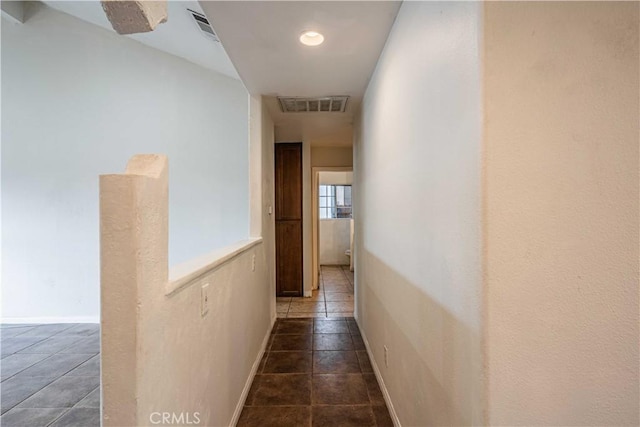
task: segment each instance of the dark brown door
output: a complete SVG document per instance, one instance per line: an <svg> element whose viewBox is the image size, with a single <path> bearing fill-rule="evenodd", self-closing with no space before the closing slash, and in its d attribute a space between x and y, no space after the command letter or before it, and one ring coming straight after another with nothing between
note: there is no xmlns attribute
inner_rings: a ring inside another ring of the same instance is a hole
<svg viewBox="0 0 640 427"><path fill-rule="evenodd" d="M275 192L276 200L275 204L276 242L276 291L278 296L303 296L303 284L302 233L302 143L283 143L275 145Z"/></svg>

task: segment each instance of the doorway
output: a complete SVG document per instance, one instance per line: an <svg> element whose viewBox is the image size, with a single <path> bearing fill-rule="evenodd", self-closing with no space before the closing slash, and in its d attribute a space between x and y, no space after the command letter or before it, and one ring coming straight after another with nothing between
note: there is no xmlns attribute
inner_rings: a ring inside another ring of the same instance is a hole
<svg viewBox="0 0 640 427"><path fill-rule="evenodd" d="M318 289L320 282L321 266L334 267L339 267L347 272L352 271L353 233L352 204L352 194L353 172L352 167L315 167L311 169L313 174L312 191L312 244L313 248L312 259L312 267L313 289Z"/></svg>

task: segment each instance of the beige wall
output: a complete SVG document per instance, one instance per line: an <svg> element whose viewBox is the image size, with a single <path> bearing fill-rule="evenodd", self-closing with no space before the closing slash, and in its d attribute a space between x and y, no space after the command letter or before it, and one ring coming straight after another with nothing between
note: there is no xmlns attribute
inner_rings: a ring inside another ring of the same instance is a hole
<svg viewBox="0 0 640 427"><path fill-rule="evenodd" d="M303 221L302 225L303 229L303 282L304 296L310 297L312 295L313 281L313 258L312 254L313 248L313 230L312 207L312 177L311 154L311 149L310 144L305 142L303 145L303 178L302 182L303 188Z"/></svg>
<svg viewBox="0 0 640 427"><path fill-rule="evenodd" d="M195 413L203 426L229 426L236 422L262 355L275 317L275 301L273 221L266 208L273 203L273 124L259 97L250 100L251 117L250 164L252 234L263 234L173 268L169 272L167 260L168 232L168 177L165 157L152 156L135 157L128 165L126 174L101 176L102 349L103 424L107 426L152 425L150 417L155 412L189 413L192 421ZM202 289L208 283L208 314L201 315Z"/></svg>
<svg viewBox="0 0 640 427"><path fill-rule="evenodd" d="M273 289L272 312L275 313L275 216L269 213L270 208L272 212L275 198L274 189L274 125L262 96L250 96L250 233L251 237L262 237L264 242L264 254L269 284Z"/></svg>
<svg viewBox="0 0 640 427"><path fill-rule="evenodd" d="M639 3L555 2L488 2L481 6L471 3L403 3L368 89L355 133L356 314L395 414L402 425L639 425L638 315L639 239ZM385 367L383 346L387 346L389 364Z"/></svg>
<svg viewBox="0 0 640 427"><path fill-rule="evenodd" d="M151 412L199 412L203 426L229 426L233 418L239 416L243 400L246 396L270 331L274 314L270 312L270 301L275 298L266 276L265 253L265 241L226 263L219 268L193 281L182 290L168 298L160 293L147 313L142 313L146 321L141 324L140 334L143 338L138 355L140 378L138 385L138 426L147 425ZM204 318L200 316L201 284L209 283L210 310ZM251 270L252 256L256 258L256 271Z"/></svg>
<svg viewBox="0 0 640 427"><path fill-rule="evenodd" d="M359 122L356 126L354 173L356 281L357 319L400 423L406 426L438 426L483 425L483 402L481 337L480 180L481 110L479 63L480 10L478 4L470 2L403 2L366 93ZM385 364L384 346L388 348L388 368Z"/></svg>
<svg viewBox="0 0 640 427"><path fill-rule="evenodd" d="M353 171L325 171L318 173L318 177L319 185L352 185L353 181Z"/></svg>
<svg viewBox="0 0 640 427"><path fill-rule="evenodd" d="M351 167L353 164L353 147L311 147L311 166L316 167L322 166L327 167Z"/></svg>
<svg viewBox="0 0 640 427"><path fill-rule="evenodd" d="M638 212L639 22L639 2L534 3L490 2L485 4L484 78L485 118L484 186L485 290L487 297L486 345L488 353L489 419L492 425L639 425L638 363Z"/></svg>
<svg viewBox="0 0 640 427"><path fill-rule="evenodd" d="M261 187L262 191L261 213L262 217L262 235L264 247L264 253L270 292L271 316L276 317L276 303L275 296L276 292L275 271L275 217L273 213L275 210L274 206L275 202L274 173L274 146L275 142L274 127L274 123L265 104L264 97L261 100L261 137L262 167L261 171L262 181Z"/></svg>

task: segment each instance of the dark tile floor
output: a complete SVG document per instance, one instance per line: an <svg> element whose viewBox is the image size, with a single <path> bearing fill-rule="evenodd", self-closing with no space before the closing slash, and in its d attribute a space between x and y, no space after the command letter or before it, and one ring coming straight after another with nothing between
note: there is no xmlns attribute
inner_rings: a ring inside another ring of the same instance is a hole
<svg viewBox="0 0 640 427"><path fill-rule="evenodd" d="M238 426L280 427L325 426L393 426L381 392L374 374L357 325L353 318L310 318L306 319L278 319L248 396Z"/></svg>
<svg viewBox="0 0 640 427"><path fill-rule="evenodd" d="M28 325L2 324L0 330L0 370L1 374L0 393L1 412L0 423L3 427L37 427L41 426L64 427L100 427L100 337L98 324L64 324Z"/></svg>

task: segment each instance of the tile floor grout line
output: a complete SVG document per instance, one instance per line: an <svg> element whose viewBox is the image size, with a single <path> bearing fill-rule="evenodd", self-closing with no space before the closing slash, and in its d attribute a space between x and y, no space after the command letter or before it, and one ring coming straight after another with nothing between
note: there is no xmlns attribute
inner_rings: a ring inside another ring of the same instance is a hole
<svg viewBox="0 0 640 427"><path fill-rule="evenodd" d="M12 378L35 365L44 361L48 359L54 355L55 353L53 354L47 354L47 356L40 360L26 367L6 378L1 380L0 383L3 383L8 380ZM9 357L18 354L27 354L25 353L13 353L5 357Z"/></svg>
<svg viewBox="0 0 640 427"><path fill-rule="evenodd" d="M59 419L70 411L73 408L65 408L67 409L60 414L60 415L53 419L50 423L46 424L46 427L48 427L52 425Z"/></svg>
<svg viewBox="0 0 640 427"><path fill-rule="evenodd" d="M6 338L27 338L21 335L36 332L31 338L37 340L28 346L4 355L3 360L10 357L27 360L26 366L19 364L19 369L2 380L5 386L8 381L15 381L20 385L22 379L39 378L44 381L38 383L38 389L29 391L25 394L17 396L19 400L12 403L2 411L1 422L5 421L5 417L20 418L31 411L56 410L52 413L49 413L44 421L48 427L60 423L61 419L67 417L75 411L87 411L96 412L97 425L99 425L99 408L81 408L77 406L91 394L100 389L99 383L91 390L82 391L79 395L64 403L59 402L55 405L47 404L43 405L42 401L35 401L23 407L24 403L38 394L51 389L54 383L64 380L71 383L82 377L99 377L99 371L96 376L86 373L81 376L69 376L70 373L99 355L101 352L85 351L87 350L63 352L74 349L81 341L97 338L99 339L99 328L92 333L79 335L74 334L64 335L66 331L76 328L93 327L93 324L72 324L58 325L54 328L48 328L43 324L34 324L31 328L14 337ZM62 363L62 371L50 370L50 363L54 356L76 360L70 365ZM42 347L50 351L28 352L32 348L46 342L53 342L52 338L63 339L68 342L62 348L57 345L49 345ZM46 369L37 368L38 375L29 375L25 376L25 372L38 365ZM42 358L33 362L28 362L34 358ZM16 419L25 425L25 420ZM50 329L58 329L55 333Z"/></svg>
<svg viewBox="0 0 640 427"><path fill-rule="evenodd" d="M328 310L326 296L326 291L325 287L324 280L323 276L321 274L322 288L323 296L324 300L325 310L325 317L328 317Z"/></svg>
<svg viewBox="0 0 640 427"><path fill-rule="evenodd" d="M370 373L362 372L362 367L358 364L359 373L320 373L316 372L312 364L310 368L311 372L306 374L311 378L311 388L310 392L311 402L307 405L292 404L266 405L251 405L250 407L273 408L294 407L309 408L309 422L313 424L313 412L314 408L346 407L356 407L368 410L374 425L381 425L373 409L384 405L374 405L371 397L373 392L369 388L365 381L366 402L334 404L328 403L320 403L314 404L313 397L314 396L313 381L314 376L319 375L344 375L354 377L359 377L364 381L365 375ZM315 325L317 318L308 318L309 323ZM319 351L312 348L309 352L313 355ZM313 332L300 335L315 335L315 326ZM357 350L353 349L348 352L357 354ZM349 317L343 319L344 323L348 323ZM348 335L352 336L356 334L350 330ZM281 375L294 374L293 372L289 373L282 372ZM276 372L269 375L278 375ZM305 374L296 372L295 374ZM248 404L244 406L249 408Z"/></svg>
<svg viewBox="0 0 640 427"><path fill-rule="evenodd" d="M27 331L23 331L23 332L13 337L14 338L22 336L22 335L27 333L38 328L40 326L47 325L45 324L36 324L36 326L32 327ZM47 337L44 339L48 339L51 338L59 333L60 333L69 329L75 325L73 324L69 324L70 326L59 331L54 333L54 334Z"/></svg>
<svg viewBox="0 0 640 427"><path fill-rule="evenodd" d="M52 377L52 381L46 384L39 389L34 392L17 403L7 410L5 413L18 407L22 403L40 391L48 387L66 375L73 370L86 362L86 361L80 363L72 368L68 371L62 374L56 378ZM47 360L58 353L54 353L43 359L13 375L9 377L2 381L2 382L6 381L24 371L38 364ZM32 408L22 408L25 409L34 409ZM17 352L12 354L18 354ZM90 359L94 357L93 355Z"/></svg>
<svg viewBox="0 0 640 427"><path fill-rule="evenodd" d="M19 405L36 394L37 393L50 385L54 382L59 378L55 378L50 382L41 387L40 389L36 390L32 393L9 408L2 414L3 416L10 411L17 408L18 406ZM31 408L21 408L24 409L33 409Z"/></svg>
<svg viewBox="0 0 640 427"><path fill-rule="evenodd" d="M345 266L341 266L341 270L347 281L352 288L353 288L353 283L352 281L345 271ZM350 273L350 270L349 271Z"/></svg>
<svg viewBox="0 0 640 427"><path fill-rule="evenodd" d="M44 390L56 382L64 377L70 372L85 362L83 362L56 378L50 377L54 379L49 383L45 385L28 396L24 399L14 405L5 412L5 413L17 408L21 404L41 391ZM35 408L25 407L24 409L42 409L40 408ZM83 397L80 400L84 399L88 394ZM97 387L101 387L101 384ZM77 403L80 401L76 402Z"/></svg>

